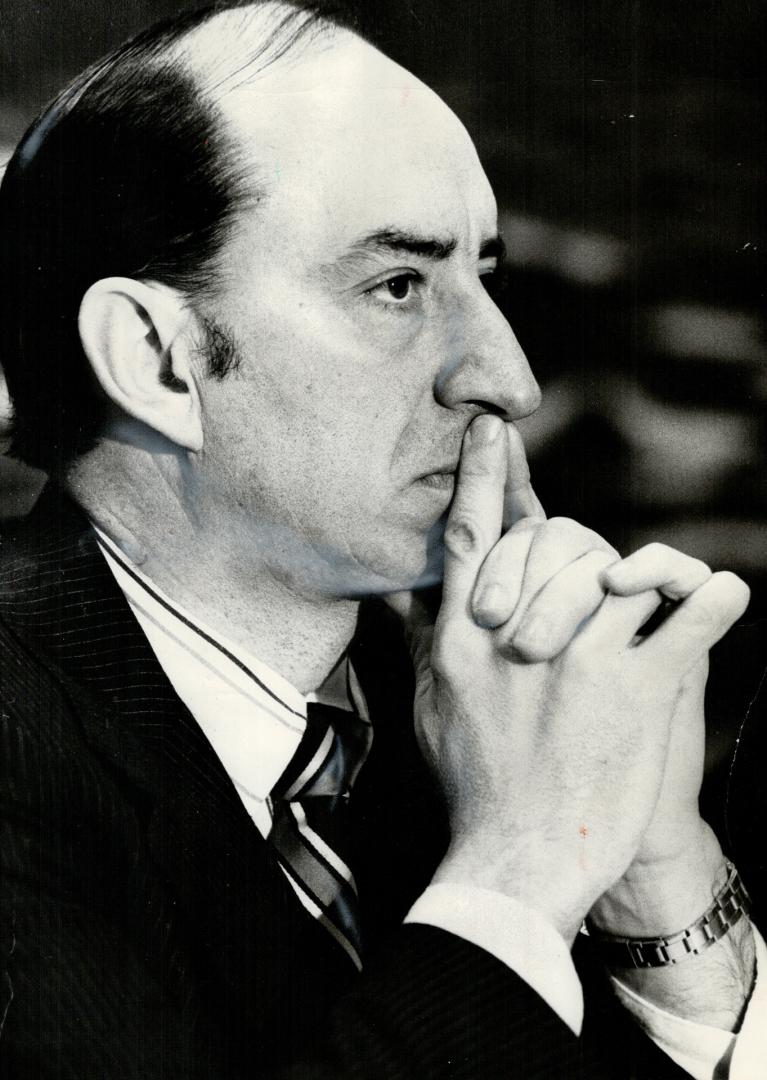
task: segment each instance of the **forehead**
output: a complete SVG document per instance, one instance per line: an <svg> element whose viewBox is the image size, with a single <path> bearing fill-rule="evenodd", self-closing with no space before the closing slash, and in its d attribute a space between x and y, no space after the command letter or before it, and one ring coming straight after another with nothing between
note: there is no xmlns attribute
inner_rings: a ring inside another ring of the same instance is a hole
<svg viewBox="0 0 767 1080"><path fill-rule="evenodd" d="M470 249L495 232L496 204L468 134L453 113L430 89L369 45L344 32L331 43L290 64L277 64L272 70L228 95L223 105L228 124L252 166L255 184L266 189L267 197L252 213L252 222L266 241L270 232L283 243L288 232L307 249L345 243L353 237L382 227L455 238Z"/></svg>

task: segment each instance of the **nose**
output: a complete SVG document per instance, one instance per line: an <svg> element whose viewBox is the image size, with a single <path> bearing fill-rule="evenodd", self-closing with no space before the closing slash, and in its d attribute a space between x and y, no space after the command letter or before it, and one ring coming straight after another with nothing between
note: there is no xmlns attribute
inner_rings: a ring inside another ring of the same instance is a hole
<svg viewBox="0 0 767 1080"><path fill-rule="evenodd" d="M478 412L487 411L501 415L505 420L516 420L533 412L540 405L541 393L526 357L506 318L480 285L476 293L454 307L446 327L444 358L434 383L434 394L439 404L452 409L470 407Z"/></svg>

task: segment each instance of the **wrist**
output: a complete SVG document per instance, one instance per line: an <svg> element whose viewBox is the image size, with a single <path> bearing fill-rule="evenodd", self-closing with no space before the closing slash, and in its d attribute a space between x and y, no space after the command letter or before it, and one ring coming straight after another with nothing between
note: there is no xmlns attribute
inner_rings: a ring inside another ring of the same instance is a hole
<svg viewBox="0 0 767 1080"><path fill-rule="evenodd" d="M582 896L574 885L579 876L563 873L561 864L553 866L538 859L526 858L524 852L516 849L510 853L507 846L495 851L492 845L469 843L463 845L452 845L438 867L432 880L433 884L469 885L503 895L524 905L545 919L560 935L570 949L589 909L592 898L585 891Z"/></svg>
<svg viewBox="0 0 767 1080"><path fill-rule="evenodd" d="M595 930L611 938L662 939L664 963L660 966L626 965L624 947L603 949L603 958L620 984L663 1010L695 1022L730 1031L737 1031L752 989L755 966L753 937L748 919L733 914L726 888L731 871L711 830L704 826L696 843L691 841L674 860L636 865L593 907L589 921ZM701 937L694 925L716 911L715 897L732 924L720 937L721 921L715 917ZM633 962L657 955L654 940L640 944L644 952L631 954ZM665 947L665 941L678 942L684 929L684 947Z"/></svg>
<svg viewBox="0 0 767 1080"><path fill-rule="evenodd" d="M641 954L632 949L631 963L641 962L639 967L625 965L623 946L620 960L613 966L610 957L610 946L603 955L621 997L625 998L625 992L633 992L662 1010L695 1022L728 1031L737 1031L743 1018L754 985L755 967L755 944L748 917L736 917L736 921L719 938L709 939L708 934L723 929L716 916L708 924L708 931L702 935L690 927L690 937L677 935L662 940L663 948L657 950L655 941L643 944ZM643 959L664 959L662 966L644 966ZM677 943L666 946L666 941Z"/></svg>
<svg viewBox="0 0 767 1080"><path fill-rule="evenodd" d="M619 937L644 938L673 933L689 925L705 911L726 882L728 874L723 853L715 834L702 820L694 828L679 834L674 854L661 859L635 860L621 878L592 907L589 917L595 928L602 933Z"/></svg>

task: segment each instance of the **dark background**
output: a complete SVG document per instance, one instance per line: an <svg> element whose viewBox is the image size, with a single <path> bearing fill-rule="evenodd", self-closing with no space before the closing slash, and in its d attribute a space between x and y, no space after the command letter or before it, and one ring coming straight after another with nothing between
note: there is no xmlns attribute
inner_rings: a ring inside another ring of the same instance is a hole
<svg viewBox="0 0 767 1080"><path fill-rule="evenodd" d="M550 512L578 517L626 551L656 537L743 575L753 588L753 615L767 609L767 371L764 337L765 4L738 0L626 0L566 2L562 0L475 0L406 4L381 1L359 7L363 23L374 27L386 50L437 88L464 119L475 139L499 197L512 274L504 305L544 387L544 406L524 427L539 492ZM140 0L106 3L96 0L0 0L0 164L35 113L72 74L146 23L194 4ZM41 481L0 456L0 516L22 513Z"/></svg>

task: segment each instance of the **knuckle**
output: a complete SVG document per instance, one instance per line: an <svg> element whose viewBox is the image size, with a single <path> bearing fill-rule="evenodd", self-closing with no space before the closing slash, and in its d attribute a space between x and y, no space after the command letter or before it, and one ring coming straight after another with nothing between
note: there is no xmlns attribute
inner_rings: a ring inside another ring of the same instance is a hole
<svg viewBox="0 0 767 1080"><path fill-rule="evenodd" d="M683 562L684 572L689 575L697 579L702 579L711 576L711 571L708 565L701 559L695 557L680 554L679 557Z"/></svg>
<svg viewBox="0 0 767 1080"><path fill-rule="evenodd" d="M747 587L741 578L733 572L726 570L716 572L713 576L718 586L728 590L731 589L735 590Z"/></svg>
<svg viewBox="0 0 767 1080"><path fill-rule="evenodd" d="M659 541L654 541L642 546L636 553L637 557L641 557L643 561L655 563L665 563L671 557L680 554L664 543Z"/></svg>
<svg viewBox="0 0 767 1080"><path fill-rule="evenodd" d="M703 635L707 635L717 628L721 620L721 606L708 597L702 597L698 594L693 594L688 603L689 605L687 627Z"/></svg>
<svg viewBox="0 0 767 1080"><path fill-rule="evenodd" d="M737 575L730 571L720 571L712 575L712 581L716 582L718 588L729 602L732 607L744 607L750 601L750 590L748 585Z"/></svg>
<svg viewBox="0 0 767 1080"><path fill-rule="evenodd" d="M695 558L689 557L670 583L668 588L663 591L673 599L682 599L693 592L711 579L712 571L703 561Z"/></svg>
<svg viewBox="0 0 767 1080"><path fill-rule="evenodd" d="M709 573L709 568L703 561L661 541L653 541L642 547L636 554L655 563L677 567L680 571L696 573Z"/></svg>
<svg viewBox="0 0 767 1080"><path fill-rule="evenodd" d="M603 549L593 549L585 554L582 558L588 568L606 569L610 566L614 564L614 554Z"/></svg>
<svg viewBox="0 0 767 1080"><path fill-rule="evenodd" d="M548 530L563 535L576 535L586 531L585 528L572 519L562 516L555 516L548 519L544 526Z"/></svg>
<svg viewBox="0 0 767 1080"><path fill-rule="evenodd" d="M535 549L541 549L548 552L571 553L575 550L582 551L583 547L581 535L581 527L571 519L563 517L552 517L541 524L534 538Z"/></svg>
<svg viewBox="0 0 767 1080"><path fill-rule="evenodd" d="M553 533L557 540L563 544L584 550L594 550L608 553L617 558L619 553L606 541L599 534L571 518L554 516L544 523L544 528Z"/></svg>
<svg viewBox="0 0 767 1080"><path fill-rule="evenodd" d="M554 642L521 635L506 644L505 650L513 653L517 657L527 663L536 663L550 661L560 651Z"/></svg>
<svg viewBox="0 0 767 1080"><path fill-rule="evenodd" d="M482 548L482 530L477 520L465 512L460 512L450 516L445 528L444 537L444 544L449 553L458 558L473 554Z"/></svg>

